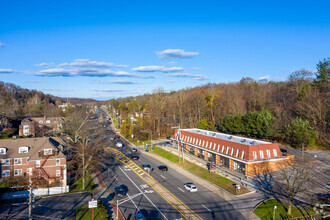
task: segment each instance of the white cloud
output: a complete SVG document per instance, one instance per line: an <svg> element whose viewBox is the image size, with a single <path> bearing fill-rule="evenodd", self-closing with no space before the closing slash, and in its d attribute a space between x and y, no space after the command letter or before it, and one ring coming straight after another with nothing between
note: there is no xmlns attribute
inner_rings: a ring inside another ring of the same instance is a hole
<svg viewBox="0 0 330 220"><path fill-rule="evenodd" d="M197 67L192 67L191 70L199 70L203 68Z"/></svg>
<svg viewBox="0 0 330 220"><path fill-rule="evenodd" d="M99 80L94 80L96 81L92 81L99 84L137 84L137 82L129 80L113 80L109 81Z"/></svg>
<svg viewBox="0 0 330 220"><path fill-rule="evenodd" d="M131 69L134 71L141 72L154 72L158 71L159 72L179 72L184 70L184 68L182 67L167 67L169 68L162 66L141 66L137 67Z"/></svg>
<svg viewBox="0 0 330 220"><path fill-rule="evenodd" d="M44 63L36 64L35 65L35 66L42 67L47 67L55 65L53 64L55 63L50 63L42 62Z"/></svg>
<svg viewBox="0 0 330 220"><path fill-rule="evenodd" d="M4 47L5 46L1 41L0 43L0 47Z"/></svg>
<svg viewBox="0 0 330 220"><path fill-rule="evenodd" d="M77 59L70 63L65 63L59 64L59 67L71 67L88 68L120 68L127 67L127 65L104 62L96 61L91 61L88 59Z"/></svg>
<svg viewBox="0 0 330 220"><path fill-rule="evenodd" d="M198 55L200 53L196 52L186 52L182 49L167 49L165 50L160 52L156 52L159 57L162 58L168 59L179 58L190 58Z"/></svg>
<svg viewBox="0 0 330 220"><path fill-rule="evenodd" d="M206 80L210 79L206 76L198 74L184 73L175 73L171 74L168 74L168 76L176 77L185 78L192 78L196 80Z"/></svg>
<svg viewBox="0 0 330 220"><path fill-rule="evenodd" d="M265 76L260 77L256 80L263 80L271 78L270 77L270 75L267 75Z"/></svg>
<svg viewBox="0 0 330 220"><path fill-rule="evenodd" d="M0 69L0 74L7 74L12 73L15 71L11 69Z"/></svg>
<svg viewBox="0 0 330 220"><path fill-rule="evenodd" d="M38 72L33 73L33 75L48 77L54 77L58 76L67 77L76 77L80 76L91 77L123 77L142 78L147 79L151 78L155 78L155 77L151 75L145 76L140 75L123 71L114 71L105 69L89 68L53 68L51 69L45 69Z"/></svg>
<svg viewBox="0 0 330 220"><path fill-rule="evenodd" d="M170 62L166 63L168 64L176 64L178 62L172 61Z"/></svg>
<svg viewBox="0 0 330 220"><path fill-rule="evenodd" d="M59 92L57 91L64 92L71 92L75 90L71 89L54 89L44 88L42 89L41 90L41 91L52 92Z"/></svg>
<svg viewBox="0 0 330 220"><path fill-rule="evenodd" d="M97 90L93 90L91 91L102 92L121 92L124 90L120 90L108 89L101 89Z"/></svg>

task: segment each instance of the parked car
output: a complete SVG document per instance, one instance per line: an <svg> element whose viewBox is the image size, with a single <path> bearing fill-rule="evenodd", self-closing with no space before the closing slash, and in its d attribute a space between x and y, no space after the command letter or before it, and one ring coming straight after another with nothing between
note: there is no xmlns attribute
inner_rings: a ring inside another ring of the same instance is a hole
<svg viewBox="0 0 330 220"><path fill-rule="evenodd" d="M185 183L184 186L185 189L191 192L197 192L198 190L194 183Z"/></svg>
<svg viewBox="0 0 330 220"><path fill-rule="evenodd" d="M171 136L169 136L165 138L170 139L171 139Z"/></svg>
<svg viewBox="0 0 330 220"><path fill-rule="evenodd" d="M151 170L151 166L148 164L143 164L142 166L144 170L149 171Z"/></svg>
<svg viewBox="0 0 330 220"><path fill-rule="evenodd" d="M142 213L147 211L143 210L139 210L135 215L135 220L146 220L145 214L147 213Z"/></svg>
<svg viewBox="0 0 330 220"><path fill-rule="evenodd" d="M132 155L131 158L133 160L139 160L139 156L136 155Z"/></svg>
<svg viewBox="0 0 330 220"><path fill-rule="evenodd" d="M160 165L162 166L158 166L158 170L159 169L162 171L168 171L168 167L164 165Z"/></svg>
<svg viewBox="0 0 330 220"><path fill-rule="evenodd" d="M116 145L116 147L120 148L124 146L123 145L121 142L118 142Z"/></svg>
<svg viewBox="0 0 330 220"><path fill-rule="evenodd" d="M287 153L287 150L282 148L280 148L280 151L283 153Z"/></svg>
<svg viewBox="0 0 330 220"><path fill-rule="evenodd" d="M110 136L110 140L113 141L115 140L114 137Z"/></svg>
<svg viewBox="0 0 330 220"><path fill-rule="evenodd" d="M121 197L126 196L128 190L127 186L123 185L119 185L115 187L115 191L116 195L120 196Z"/></svg>
<svg viewBox="0 0 330 220"><path fill-rule="evenodd" d="M132 152L137 152L137 149L136 148L132 148Z"/></svg>

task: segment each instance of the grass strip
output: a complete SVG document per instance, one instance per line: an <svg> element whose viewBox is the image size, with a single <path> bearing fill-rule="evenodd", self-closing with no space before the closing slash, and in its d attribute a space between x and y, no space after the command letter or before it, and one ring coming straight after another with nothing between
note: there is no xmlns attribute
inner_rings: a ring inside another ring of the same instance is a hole
<svg viewBox="0 0 330 220"><path fill-rule="evenodd" d="M88 191L95 190L97 186L92 179L92 177L88 174L86 174L85 181L86 187L87 188L83 189L83 185L82 178L79 179L71 185L70 186L70 191L71 193L74 192Z"/></svg>

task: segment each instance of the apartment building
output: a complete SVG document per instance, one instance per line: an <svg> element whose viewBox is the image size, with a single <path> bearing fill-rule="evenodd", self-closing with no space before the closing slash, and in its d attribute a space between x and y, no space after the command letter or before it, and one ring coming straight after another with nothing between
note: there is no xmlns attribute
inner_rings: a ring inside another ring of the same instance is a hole
<svg viewBox="0 0 330 220"><path fill-rule="evenodd" d="M35 136L35 134L39 127L39 130L42 129L48 130L50 132L58 132L62 130L62 127L65 121L65 118L61 117L48 117L44 116L46 117L38 117L26 118L21 121L21 125L19 127L19 136Z"/></svg>
<svg viewBox="0 0 330 220"><path fill-rule="evenodd" d="M63 153L63 149L66 145L62 139L55 137L43 137L41 138L29 138L7 139L0 140L0 158L1 164L0 168L1 172L1 176L0 181L2 181L9 177L14 177L23 176L29 178L32 176L34 170L39 172L42 177L50 183L56 180L60 181L61 186L67 186L67 172L66 157Z"/></svg>

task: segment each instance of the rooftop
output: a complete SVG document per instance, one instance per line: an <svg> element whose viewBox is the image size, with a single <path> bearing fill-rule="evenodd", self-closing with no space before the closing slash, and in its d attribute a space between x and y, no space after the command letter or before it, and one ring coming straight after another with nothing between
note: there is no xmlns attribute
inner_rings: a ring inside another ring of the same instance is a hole
<svg viewBox="0 0 330 220"><path fill-rule="evenodd" d="M234 142L246 145L255 145L268 144L272 144L271 142L263 141L260 140L243 137L233 135L222 133L211 131L194 128L190 129L181 129L181 131L185 131L197 134L211 137L223 140Z"/></svg>

